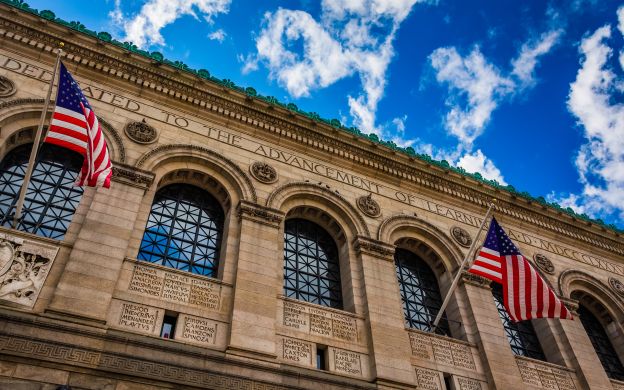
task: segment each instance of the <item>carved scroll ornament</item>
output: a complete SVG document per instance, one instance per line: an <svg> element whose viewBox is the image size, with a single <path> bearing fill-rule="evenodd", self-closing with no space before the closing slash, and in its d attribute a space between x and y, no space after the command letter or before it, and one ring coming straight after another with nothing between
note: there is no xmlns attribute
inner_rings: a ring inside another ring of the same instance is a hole
<svg viewBox="0 0 624 390"><path fill-rule="evenodd" d="M276 182L278 180L278 176L277 172L274 167L266 163L260 162L254 162L250 167L250 172L255 179L262 183L269 184Z"/></svg>

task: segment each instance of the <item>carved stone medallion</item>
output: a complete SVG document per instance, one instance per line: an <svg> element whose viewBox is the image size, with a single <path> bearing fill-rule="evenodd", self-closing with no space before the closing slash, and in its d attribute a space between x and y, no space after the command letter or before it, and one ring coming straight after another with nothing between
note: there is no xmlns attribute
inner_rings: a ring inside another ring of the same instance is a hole
<svg viewBox="0 0 624 390"><path fill-rule="evenodd" d="M278 179L278 175L276 170L270 165L266 163L260 162L254 162L250 167L250 171L253 177L260 182L267 184L275 183Z"/></svg>
<svg viewBox="0 0 624 390"><path fill-rule="evenodd" d="M451 229L451 235L456 242L460 245L464 247L469 247L472 243L472 239L469 233L464 229L458 226L453 226Z"/></svg>
<svg viewBox="0 0 624 390"><path fill-rule="evenodd" d="M157 138L158 134L156 130L151 126L146 123L144 118L141 122L136 122L138 121L128 123L125 128L125 132L128 137L135 142L142 144L149 144L155 142Z"/></svg>
<svg viewBox="0 0 624 390"><path fill-rule="evenodd" d="M12 95L16 92L16 88L14 83L9 78L0 75L0 98L3 98L8 97Z"/></svg>
<svg viewBox="0 0 624 390"><path fill-rule="evenodd" d="M545 255L539 253L534 255L534 260L537 266L543 271L549 274L554 274L555 272L555 268L553 264Z"/></svg>
<svg viewBox="0 0 624 390"><path fill-rule="evenodd" d="M366 196L362 196L357 199L356 203L360 211L366 215L373 218L377 217L381 214L381 210L380 206L376 200L372 199L372 193Z"/></svg>
<svg viewBox="0 0 624 390"><path fill-rule="evenodd" d="M609 279L609 284L612 289L619 295L623 297L624 297L624 284L618 279L611 277Z"/></svg>

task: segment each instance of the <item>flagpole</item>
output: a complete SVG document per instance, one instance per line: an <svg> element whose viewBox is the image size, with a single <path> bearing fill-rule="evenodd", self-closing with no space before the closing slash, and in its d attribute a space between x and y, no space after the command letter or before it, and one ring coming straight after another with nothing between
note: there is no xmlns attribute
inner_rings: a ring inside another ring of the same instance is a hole
<svg viewBox="0 0 624 390"><path fill-rule="evenodd" d="M17 228L18 221L20 220L27 190L34 169L35 161L39 146L40 141L42 137L43 128L49 105L53 87L60 61L62 52L63 42L59 42L59 47L57 52L57 56L44 105L40 118L29 160L28 166L24 178L23 182L16 205L16 209L13 220L13 228Z"/></svg>
<svg viewBox="0 0 624 390"><path fill-rule="evenodd" d="M470 263L473 256L472 254L477 245L481 233L492 211L493 207L496 202L496 199L492 199L487 211L473 242L467 253L465 258L459 268L458 272L455 277L440 308L434 321L433 320L431 331L434 332L437 327L446 308L449 302L452 295L458 284L465 267Z"/></svg>

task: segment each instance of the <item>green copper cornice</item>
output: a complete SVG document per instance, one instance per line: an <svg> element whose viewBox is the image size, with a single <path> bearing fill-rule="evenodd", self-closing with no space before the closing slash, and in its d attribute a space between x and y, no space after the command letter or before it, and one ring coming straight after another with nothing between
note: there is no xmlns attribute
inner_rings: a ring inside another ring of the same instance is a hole
<svg viewBox="0 0 624 390"><path fill-rule="evenodd" d="M513 195L544 206L549 207L579 220L595 224L612 230L618 233L624 233L624 229L620 229L613 224L606 224L600 219L593 219L585 214L577 214L570 208L564 208L553 202L548 202L543 196L535 197L525 191L519 192L511 185L504 186L494 180L484 179L480 173L468 173L462 168L452 166L445 160L438 161L426 154L419 154L411 147L401 148L391 141L380 140L376 134L363 134L357 127L344 127L338 119L326 119L314 112L307 112L300 109L293 103L282 103L276 97L258 94L255 88L239 86L229 79L220 79L213 76L205 69L194 70L181 61L173 61L166 59L161 52L150 52L140 49L131 42L122 42L114 39L110 33L93 31L87 28L81 23L76 21L68 22L59 18L50 10L39 11L30 7L24 0L0 0L0 2L28 13L36 15L42 18L126 50L134 54L147 58L160 64L165 64L185 72L193 74L202 79L210 81L223 87L243 93L249 97L263 101L271 105L280 107L308 118L313 121L327 125L337 129L371 141L395 151L423 161L432 166L438 167L446 171L452 171L480 182L495 189L507 192Z"/></svg>

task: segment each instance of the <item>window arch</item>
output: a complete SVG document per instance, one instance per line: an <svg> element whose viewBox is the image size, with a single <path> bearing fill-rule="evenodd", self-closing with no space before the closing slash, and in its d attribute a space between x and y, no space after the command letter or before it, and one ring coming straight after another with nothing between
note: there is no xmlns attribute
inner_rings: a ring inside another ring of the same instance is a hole
<svg viewBox="0 0 624 390"><path fill-rule="evenodd" d="M509 315L504 307L503 292L502 285L496 283L492 283L492 293L509 343L514 354L541 360L546 362L546 359L531 321L526 321L514 322Z"/></svg>
<svg viewBox="0 0 624 390"><path fill-rule="evenodd" d="M434 273L425 261L411 251L397 247L394 257L396 272L399 284L405 318L407 327L418 329L425 331L430 331L431 325L440 309L442 302L440 291L437 279ZM450 335L448 322L444 314L436 330L436 333Z"/></svg>
<svg viewBox="0 0 624 390"><path fill-rule="evenodd" d="M579 306L578 313L581 322L601 362L608 377L617 380L624 380L624 368L602 324L596 316L582 304Z"/></svg>
<svg viewBox="0 0 624 390"><path fill-rule="evenodd" d="M224 213L218 201L206 191L194 186L186 184L173 184L164 187L157 191L151 209L137 258L143 260L173 268L213 277L217 274L219 254L224 222Z"/></svg>
<svg viewBox="0 0 624 390"><path fill-rule="evenodd" d="M307 220L295 218L285 221L284 242L284 294L289 297L317 304L341 309L343 308L338 250L333 238L320 226Z"/></svg>
<svg viewBox="0 0 624 390"><path fill-rule="evenodd" d="M44 143L39 149L31 179L26 195L22 214L22 218L17 227L20 230L55 239L63 239L83 193L82 187L73 186L82 166L83 159L81 155L70 150L53 145ZM27 167L33 144L25 144L15 148L8 153L0 164L0 202L1 222L3 226L11 226L17 200Z"/></svg>

